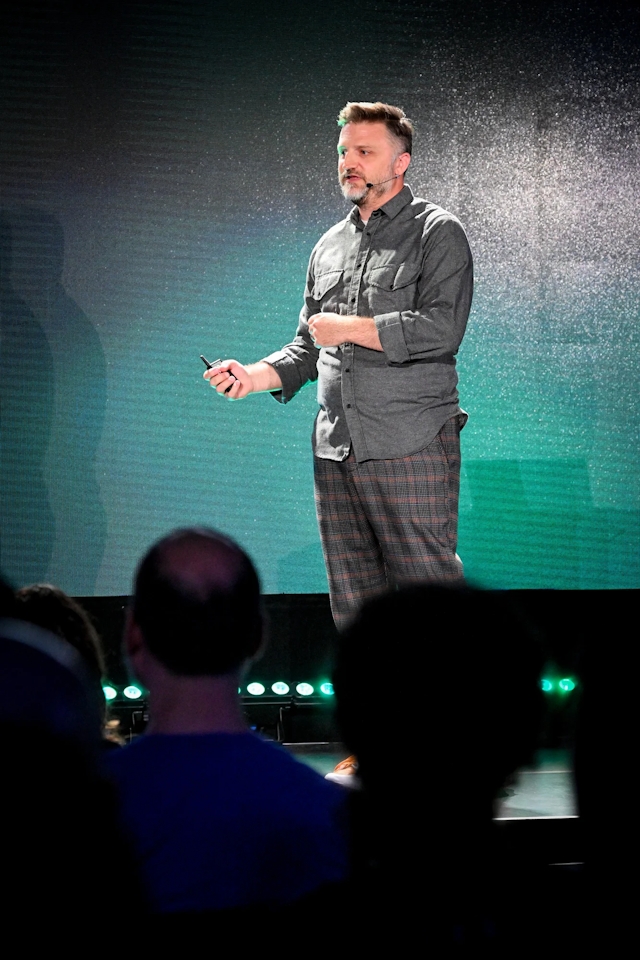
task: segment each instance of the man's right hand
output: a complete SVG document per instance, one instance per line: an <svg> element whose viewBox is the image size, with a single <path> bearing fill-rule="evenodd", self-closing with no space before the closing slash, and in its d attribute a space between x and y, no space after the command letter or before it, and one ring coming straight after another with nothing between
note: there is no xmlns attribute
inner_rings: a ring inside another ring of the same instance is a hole
<svg viewBox="0 0 640 960"><path fill-rule="evenodd" d="M218 394L230 400L243 399L255 389L252 377L247 368L234 359L226 360L212 368L206 370L203 375L216 390Z"/></svg>
<svg viewBox="0 0 640 960"><path fill-rule="evenodd" d="M217 391L220 395L232 400L242 399L251 393L259 393L269 391L277 391L282 389L282 383L274 367L265 361L261 361L245 366L233 359L224 361L205 371L203 375Z"/></svg>

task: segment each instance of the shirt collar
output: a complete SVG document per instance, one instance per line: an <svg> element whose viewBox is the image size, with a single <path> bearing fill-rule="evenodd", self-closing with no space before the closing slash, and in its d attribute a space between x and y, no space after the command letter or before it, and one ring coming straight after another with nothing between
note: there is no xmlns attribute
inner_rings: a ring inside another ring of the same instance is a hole
<svg viewBox="0 0 640 960"><path fill-rule="evenodd" d="M382 207L378 208L380 212L384 213L389 220L394 219L414 198L413 194L409 186L405 185L399 193L393 197L385 204ZM358 207L354 206L349 216L352 222L357 225L362 223L360 216ZM374 210L372 216L377 212Z"/></svg>

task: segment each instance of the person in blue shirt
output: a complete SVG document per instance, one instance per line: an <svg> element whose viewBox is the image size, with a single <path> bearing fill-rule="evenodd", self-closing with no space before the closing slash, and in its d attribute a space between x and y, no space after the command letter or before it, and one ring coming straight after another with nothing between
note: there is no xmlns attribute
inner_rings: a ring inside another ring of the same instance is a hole
<svg viewBox="0 0 640 960"><path fill-rule="evenodd" d="M151 548L138 567L133 601L125 632L125 647L135 675L149 691L149 724L143 736L104 759L119 792L122 821L132 840L153 911L162 914L288 904L328 883L342 881L348 872L345 790L327 781L279 747L249 731L237 692L244 670L261 648L264 632L258 576L248 556L229 538L206 528L174 531Z"/></svg>

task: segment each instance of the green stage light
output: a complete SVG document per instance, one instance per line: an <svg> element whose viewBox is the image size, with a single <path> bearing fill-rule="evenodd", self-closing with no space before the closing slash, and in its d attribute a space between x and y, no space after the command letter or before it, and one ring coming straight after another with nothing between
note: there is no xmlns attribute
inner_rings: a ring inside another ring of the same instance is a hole
<svg viewBox="0 0 640 960"><path fill-rule="evenodd" d="M566 692L570 692L575 689L576 683L570 678L564 678L559 681L559 687L562 691Z"/></svg>
<svg viewBox="0 0 640 960"><path fill-rule="evenodd" d="M262 696L265 692L265 688L263 684L258 682L251 682L247 687L247 691L250 695L255 696Z"/></svg>
<svg viewBox="0 0 640 960"><path fill-rule="evenodd" d="M550 692L553 688L553 684L550 680L545 678L540 681L541 688L545 692Z"/></svg>
<svg viewBox="0 0 640 960"><path fill-rule="evenodd" d="M305 682L301 682L296 685L296 690L299 695L304 696L309 696L313 694L314 690L313 686Z"/></svg>
<svg viewBox="0 0 640 960"><path fill-rule="evenodd" d="M130 685L125 687L123 691L124 696L130 699L139 699L142 695L143 692L142 689L135 685Z"/></svg>
<svg viewBox="0 0 640 960"><path fill-rule="evenodd" d="M279 696L283 696L289 693L290 688L284 681L278 681L273 684L271 688L272 692Z"/></svg>
<svg viewBox="0 0 640 960"><path fill-rule="evenodd" d="M323 682L320 686L320 691L325 695L330 696L334 694L334 690L332 682Z"/></svg>
<svg viewBox="0 0 640 960"><path fill-rule="evenodd" d="M117 690L112 686L107 684L102 687L105 700L110 701L117 697Z"/></svg>

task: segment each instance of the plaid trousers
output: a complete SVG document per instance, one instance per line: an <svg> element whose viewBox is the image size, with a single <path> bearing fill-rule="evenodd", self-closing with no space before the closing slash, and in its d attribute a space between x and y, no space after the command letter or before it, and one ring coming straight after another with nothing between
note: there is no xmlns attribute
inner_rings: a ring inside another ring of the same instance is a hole
<svg viewBox="0 0 640 960"><path fill-rule="evenodd" d="M460 469L459 421L457 416L447 421L432 442L416 454L391 460L372 460L357 464L352 451L346 460L339 462L314 458L316 508L329 585L332 613L338 630L344 628L366 600L394 586L420 581L460 582L463 578L462 565L456 552Z"/></svg>

